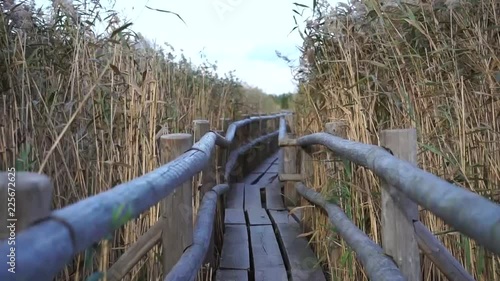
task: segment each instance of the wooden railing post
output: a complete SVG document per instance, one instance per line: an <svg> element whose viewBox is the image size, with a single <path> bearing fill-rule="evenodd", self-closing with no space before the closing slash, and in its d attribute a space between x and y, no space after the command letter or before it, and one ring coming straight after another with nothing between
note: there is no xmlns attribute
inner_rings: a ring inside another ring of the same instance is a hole
<svg viewBox="0 0 500 281"><path fill-rule="evenodd" d="M246 175L247 171L246 170L246 157L240 155L238 158L238 162L236 168L231 174L234 174L234 179L237 183L238 182L242 181ZM235 144L234 149L236 149L248 142L249 129L249 125L244 125L239 128L236 132L236 140ZM251 115L245 114L244 113L243 118L243 119L247 119Z"/></svg>
<svg viewBox="0 0 500 281"><path fill-rule="evenodd" d="M215 173L214 161L214 157L212 156L206 168L202 172L201 182L200 189L200 201L204 194L212 188L215 184L215 178L214 171ZM207 133L210 131L210 124L208 120L194 120L194 141L197 142ZM214 155L214 152L211 153Z"/></svg>
<svg viewBox="0 0 500 281"><path fill-rule="evenodd" d="M382 181L382 217L381 221L382 227L382 242L383 248L386 254L392 257L408 281L417 281L421 280L419 251L413 223L414 220L418 220L418 205L409 199L395 188ZM383 130L380 134L380 139L381 145L389 149L398 158L408 161L416 166L417 160L417 137L415 129L402 129L398 130Z"/></svg>
<svg viewBox="0 0 500 281"><path fill-rule="evenodd" d="M192 186L192 181L188 180L175 190L166 198L160 202L160 210L162 218L165 220L165 227L162 232L163 260L163 269L164 277L171 270L183 253L186 248L192 244L193 238L193 212L192 205L193 201ZM160 143L161 163L164 164L173 160L191 148L193 143L192 135L180 133L178 134L168 134L160 137Z"/></svg>
<svg viewBox="0 0 500 281"><path fill-rule="evenodd" d="M225 148L218 146L217 149L217 164L219 177L218 180L218 184L220 184L224 182L224 175L228 154L228 149L230 148ZM220 130L222 136L225 136L225 134L229 126L231 120L227 118L221 118L221 126Z"/></svg>
<svg viewBox="0 0 500 281"><path fill-rule="evenodd" d="M334 121L326 123L325 124L325 131L330 134L339 137L346 139L347 137L347 125L345 121L344 121L338 120L340 121ZM327 167L332 170L333 173L336 174L342 172L342 168L338 165L335 165L334 160L334 156L332 152L328 152L327 155Z"/></svg>
<svg viewBox="0 0 500 281"><path fill-rule="evenodd" d="M199 195L199 199L197 201L199 206L206 192L210 191L216 184L215 169L216 169L215 164L214 158L215 151L212 151L212 155L205 169L202 170L201 175L201 182L195 186L199 188L199 192L195 191ZM194 139L197 143L204 135L210 131L210 124L208 120L194 120ZM214 242L214 234L212 230L212 234L204 263L205 264L215 265Z"/></svg>
<svg viewBox="0 0 500 281"><path fill-rule="evenodd" d="M265 141L260 145L261 149L260 154L261 154L263 158L261 159L264 159L269 156L269 146L267 141ZM268 120L261 120L260 123L260 134L262 135L266 135L268 132Z"/></svg>
<svg viewBox="0 0 500 281"><path fill-rule="evenodd" d="M277 137L271 139L269 144L270 148L273 153L277 151L279 149L279 145L278 144L279 138ZM272 130L269 131L271 132L275 131L279 129L280 118L275 118L273 119L272 120Z"/></svg>
<svg viewBox="0 0 500 281"><path fill-rule="evenodd" d="M252 148L247 156L247 164L248 166L246 168L248 172L253 171L257 166L260 162L261 158L259 157L261 156L259 148L260 144L255 147ZM260 137L259 126L259 122L255 121L250 124L249 131L249 135L251 139L254 139Z"/></svg>
<svg viewBox="0 0 500 281"><path fill-rule="evenodd" d="M294 121L294 116L293 114L289 114L285 116L285 119L287 124L290 128L290 132L293 133L295 133L294 126L295 124L294 123L295 119Z"/></svg>
<svg viewBox="0 0 500 281"><path fill-rule="evenodd" d="M51 180L45 175L29 172L16 172L13 168L12 171L4 172L0 173L0 233L0 240L7 239L14 239L19 232L27 228L36 221L48 217L51 212L52 193L53 189Z"/></svg>
<svg viewBox="0 0 500 281"><path fill-rule="evenodd" d="M314 188L314 165L312 153L313 149L312 147L302 147L300 150L300 173L302 177L303 183L307 186ZM312 226L311 221L307 219L308 214L307 210L300 213L302 214L301 221L303 222L303 226L306 231L311 230ZM308 203L301 195L300 200L301 201L300 205L307 205Z"/></svg>
<svg viewBox="0 0 500 281"><path fill-rule="evenodd" d="M288 146L280 148L283 150L283 170L284 174L298 174L297 159L298 148L295 146ZM296 190L295 186L295 182L289 181L284 182L284 197L286 206L292 206L294 207L300 205L300 197ZM289 133L287 138L295 138L295 135Z"/></svg>

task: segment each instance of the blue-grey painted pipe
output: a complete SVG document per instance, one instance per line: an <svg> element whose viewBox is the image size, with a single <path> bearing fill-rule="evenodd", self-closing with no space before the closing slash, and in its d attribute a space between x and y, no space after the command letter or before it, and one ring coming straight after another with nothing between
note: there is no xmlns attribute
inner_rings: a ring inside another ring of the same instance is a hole
<svg viewBox="0 0 500 281"><path fill-rule="evenodd" d="M317 144L324 145L341 157L372 170L375 174L389 184L397 188L411 199L432 212L457 230L477 241L481 245L496 254L500 254L500 205L493 202L482 196L450 183L430 173L418 168L407 162L395 157L379 146L364 144L348 140L325 133L316 133L297 138L297 146L307 146Z"/></svg>
<svg viewBox="0 0 500 281"><path fill-rule="evenodd" d="M405 281L406 279L401 272L395 263L390 257L386 255L381 247L373 241L348 218L341 208L334 204L329 203L318 193L311 189L306 187L303 183L297 182L295 186L298 193L311 202L320 206L327 212L330 221L340 235L355 252L357 257L361 262L370 280L375 281Z"/></svg>
<svg viewBox="0 0 500 281"><path fill-rule="evenodd" d="M50 280L70 262L75 255L83 251L102 239L127 222L135 218L165 197L183 183L191 178L205 167L208 162L216 144L226 147L230 145L238 128L254 120L279 118L282 114L278 114L234 122L229 127L225 138L213 132L207 133L189 150L174 160L140 177L116 186L109 190L87 198L64 208L53 211L50 218L33 226L18 234L16 238L16 275L7 271L9 259L6 254L10 252L11 245L6 240L0 241L0 262L2 266L0 273L0 281L29 281L36 280L41 281Z"/></svg>

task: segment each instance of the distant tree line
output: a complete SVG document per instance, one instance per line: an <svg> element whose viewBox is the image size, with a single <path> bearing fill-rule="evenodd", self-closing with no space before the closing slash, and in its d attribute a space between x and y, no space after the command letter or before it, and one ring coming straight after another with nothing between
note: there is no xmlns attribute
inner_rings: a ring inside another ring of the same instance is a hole
<svg viewBox="0 0 500 281"><path fill-rule="evenodd" d="M286 94L276 95L278 96L273 96L274 100L281 108L282 109L292 109L293 107L293 102L294 94L292 93L284 93Z"/></svg>

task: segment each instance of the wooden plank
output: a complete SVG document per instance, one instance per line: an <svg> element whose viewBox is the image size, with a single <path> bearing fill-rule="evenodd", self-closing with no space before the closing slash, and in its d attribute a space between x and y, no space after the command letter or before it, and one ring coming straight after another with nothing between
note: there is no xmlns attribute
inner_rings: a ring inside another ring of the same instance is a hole
<svg viewBox="0 0 500 281"><path fill-rule="evenodd" d="M107 281L118 281L123 279L127 274L141 259L145 255L161 240L163 224L164 224L164 219L160 219L157 223L152 226L148 231L138 238L136 242L133 245L126 249L125 253L121 255L117 261L107 270Z"/></svg>
<svg viewBox="0 0 500 281"><path fill-rule="evenodd" d="M224 241L221 256L219 268L224 269L234 269L249 270L250 266L249 246L248 239L247 227L244 225L225 225Z"/></svg>
<svg viewBox="0 0 500 281"><path fill-rule="evenodd" d="M251 185L255 183L258 178L263 174L261 173L250 173L244 178L242 182L244 182L246 184Z"/></svg>
<svg viewBox="0 0 500 281"><path fill-rule="evenodd" d="M278 173L279 171L279 164L277 160L276 162L268 166L267 170L262 172L273 173Z"/></svg>
<svg viewBox="0 0 500 281"><path fill-rule="evenodd" d="M231 184L231 188L230 189L227 193L226 200L226 208L239 208L243 209L244 198L245 184L241 183L236 183L238 184Z"/></svg>
<svg viewBox="0 0 500 281"><path fill-rule="evenodd" d="M294 216L289 213L288 211L283 211L271 210L269 211L270 215L270 219L272 220L273 224L292 223L297 223L297 221Z"/></svg>
<svg viewBox="0 0 500 281"><path fill-rule="evenodd" d="M257 281L288 281L286 269L281 267L279 268L270 268L256 269L254 273L254 280Z"/></svg>
<svg viewBox="0 0 500 281"><path fill-rule="evenodd" d="M278 173L264 173L261 178L260 178L258 182L254 183L256 184L265 185L271 184L274 180L279 180L278 175Z"/></svg>
<svg viewBox="0 0 500 281"><path fill-rule="evenodd" d="M244 209L231 209L227 208L226 207L225 212L224 224L246 224Z"/></svg>
<svg viewBox="0 0 500 281"><path fill-rule="evenodd" d="M248 221L249 219L249 225L271 225L271 222L265 209L261 208L253 208L251 209L247 209Z"/></svg>
<svg viewBox="0 0 500 281"><path fill-rule="evenodd" d="M279 168L278 161L274 161L276 162L270 163L266 162L262 163L253 170L252 173L259 173L272 172L277 173Z"/></svg>
<svg viewBox="0 0 500 281"><path fill-rule="evenodd" d="M271 164L277 161L278 159L278 153L276 152L274 153L269 157L263 161L263 163L267 163Z"/></svg>
<svg viewBox="0 0 500 281"><path fill-rule="evenodd" d="M217 270L216 275L216 281L248 281L248 271L244 270Z"/></svg>
<svg viewBox="0 0 500 281"><path fill-rule="evenodd" d="M263 173L267 171L270 167L271 166L275 164L273 164L264 162L257 166L258 167L251 172L254 173Z"/></svg>
<svg viewBox="0 0 500 281"><path fill-rule="evenodd" d="M276 239L273 227L270 225L263 225L261 226L250 226L251 245L254 268L254 277L256 281L281 280L287 280L287 275L284 261L280 251L279 245Z"/></svg>
<svg viewBox="0 0 500 281"><path fill-rule="evenodd" d="M381 180L382 191L381 195L382 203L382 217L381 221L382 233L382 244L385 253L392 257L408 281L416 281L421 280L420 273L420 258L417 240L415 234L413 221L418 221L418 208L417 204L408 198L394 187ZM393 152L395 156L416 166L417 152L417 135L415 129L403 129L399 130L385 130L381 131L380 138L381 145L388 148Z"/></svg>
<svg viewBox="0 0 500 281"><path fill-rule="evenodd" d="M305 237L296 237L302 233L300 225L291 217L289 216L287 211L270 211L271 217L278 231L279 239L285 254L285 260L290 268L291 276L291 281L298 281L315 280L319 281L326 280L324 274L314 253L310 247L306 238Z"/></svg>
<svg viewBox="0 0 500 281"><path fill-rule="evenodd" d="M266 196L266 208L270 210L284 210L286 209L284 203L281 190L282 184L279 180L276 179L269 185L265 188Z"/></svg>
<svg viewBox="0 0 500 281"><path fill-rule="evenodd" d="M255 186L249 185L245 185L245 196L244 198L245 202L244 207L245 205L245 210L248 210L254 208L262 208L261 197L260 190L260 186L254 185Z"/></svg>
<svg viewBox="0 0 500 281"><path fill-rule="evenodd" d="M292 207L288 207L288 211L290 212L290 216L294 218L297 222L300 222L302 220L303 216L303 209L296 208Z"/></svg>

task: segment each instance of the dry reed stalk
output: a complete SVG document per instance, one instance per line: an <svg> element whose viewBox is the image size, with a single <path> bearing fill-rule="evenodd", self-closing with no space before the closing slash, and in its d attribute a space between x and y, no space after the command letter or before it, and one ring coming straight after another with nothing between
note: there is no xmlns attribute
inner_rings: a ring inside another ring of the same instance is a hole
<svg viewBox="0 0 500 281"><path fill-rule="evenodd" d="M434 8L426 4L415 6L404 6L382 12L375 1L366 1L366 12L360 14L351 8L339 8L336 12L323 10L331 24L309 29L310 35L304 44L302 85L296 102L299 135L322 131L324 122L344 118L348 124L348 138L359 142L379 144L378 132L383 129L416 127L418 132L419 153L418 157L419 167L498 202L500 201L499 172L500 155L498 134L500 130L498 122L499 106L496 96L500 74L500 38L496 29L499 22L500 2L491 0L473 2L464 2L452 10ZM371 172L350 163L339 163L344 170L334 173L332 167L325 173L316 167L316 182L314 188L324 194L333 194L334 199L372 239L380 242L380 184ZM489 253L468 238L453 231L428 211L420 209L422 222L433 231L451 252L477 280L497 280L500 276L500 258ZM352 255L341 240L343 251L340 260L331 258L331 250L337 237L320 212L308 212L307 220L312 221L314 233L312 240L318 255L332 275L332 280L368 280ZM447 280L425 257L422 262L424 280ZM318 160L317 166L325 165Z"/></svg>
<svg viewBox="0 0 500 281"><path fill-rule="evenodd" d="M0 101L0 115L4 121L0 127L0 169L6 169L15 164L18 171L39 169L54 180L54 208L61 208L77 201L107 190L119 183L128 181L158 167L157 138L160 134L191 131L192 119L208 119L214 124L222 117L231 117L237 112L250 113L240 105L246 90L234 76L219 77L215 72L215 65L208 62L199 67L192 65L186 58L173 56L169 50L160 49L119 23L117 16L94 3L83 10L82 6L69 9L50 9L46 15L41 15L31 7L22 5L33 24L21 25L11 20L15 13L2 13L0 31L0 90L2 94ZM83 280L109 267L131 245L159 219L158 206L153 206L149 211L130 221L106 239L76 257L58 276L56 280ZM155 246L128 275L124 280L156 280L161 273L161 246ZM98 14L109 16L103 23L108 26L104 34L94 33Z"/></svg>

